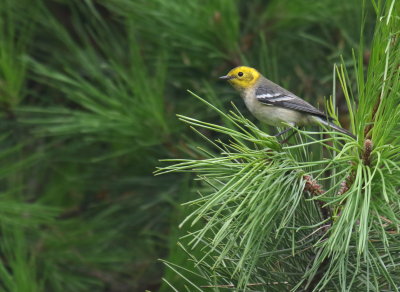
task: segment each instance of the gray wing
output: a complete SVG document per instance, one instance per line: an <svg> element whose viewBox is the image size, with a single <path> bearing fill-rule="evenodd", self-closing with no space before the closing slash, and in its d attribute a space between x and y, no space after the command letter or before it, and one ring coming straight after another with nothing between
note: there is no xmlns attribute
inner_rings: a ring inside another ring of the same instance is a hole
<svg viewBox="0 0 400 292"><path fill-rule="evenodd" d="M307 102L298 97L292 93L284 89L268 80L268 86L261 86L257 88L255 93L258 100L262 103L268 106L274 106L291 109L301 112L310 114L324 118L329 119L323 112L317 109L313 106Z"/></svg>

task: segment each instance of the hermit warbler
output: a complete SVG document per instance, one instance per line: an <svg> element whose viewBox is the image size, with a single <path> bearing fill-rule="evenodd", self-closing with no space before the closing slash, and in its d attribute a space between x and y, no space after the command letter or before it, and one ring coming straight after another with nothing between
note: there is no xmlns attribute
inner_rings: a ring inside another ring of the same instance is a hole
<svg viewBox="0 0 400 292"><path fill-rule="evenodd" d="M269 80L263 76L254 68L244 66L240 66L233 69L226 75L220 77L220 79L227 80L240 94L250 112L259 120L269 125L276 126L282 126L286 123L292 126L302 126L323 124L332 128L337 131L348 135L354 137L352 133L332 123L327 115L299 97ZM286 132L292 128L290 128L276 135L278 136Z"/></svg>

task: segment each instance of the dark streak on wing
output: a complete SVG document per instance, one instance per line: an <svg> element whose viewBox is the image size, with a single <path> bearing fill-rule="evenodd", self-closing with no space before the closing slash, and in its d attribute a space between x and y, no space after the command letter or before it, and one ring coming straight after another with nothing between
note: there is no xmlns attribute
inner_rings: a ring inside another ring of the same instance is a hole
<svg viewBox="0 0 400 292"><path fill-rule="evenodd" d="M273 86L264 87L264 86L257 88L256 92L256 96L258 100L262 103L266 105L271 105L279 107L292 109L301 112L307 113L321 117L326 119L330 119L326 114L316 108L307 102L301 99L292 93L282 88L268 80ZM292 99L288 100L283 100L285 96L289 98L292 97ZM274 96L270 97L264 97L269 94Z"/></svg>

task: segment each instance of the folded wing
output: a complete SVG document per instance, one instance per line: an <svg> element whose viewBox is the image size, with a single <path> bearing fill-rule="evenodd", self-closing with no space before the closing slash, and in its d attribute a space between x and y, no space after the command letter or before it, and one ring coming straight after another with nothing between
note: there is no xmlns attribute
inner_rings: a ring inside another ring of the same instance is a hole
<svg viewBox="0 0 400 292"><path fill-rule="evenodd" d="M314 115L322 118L329 119L323 112L317 109L313 106L295 95L284 89L275 84L272 86L265 87L263 86L258 87L256 91L256 96L259 101L264 104L268 106L274 106L286 108Z"/></svg>

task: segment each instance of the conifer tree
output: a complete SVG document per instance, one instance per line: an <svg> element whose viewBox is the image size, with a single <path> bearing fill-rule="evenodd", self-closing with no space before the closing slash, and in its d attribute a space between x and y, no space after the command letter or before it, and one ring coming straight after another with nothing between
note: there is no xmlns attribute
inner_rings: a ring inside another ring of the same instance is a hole
<svg viewBox="0 0 400 292"><path fill-rule="evenodd" d="M194 209L183 223L191 226L181 246L193 263L192 272L199 278L196 284L187 278L187 272L170 262L165 264L187 280L188 291L202 291L212 287L217 291L227 288L249 291L398 291L400 287L399 251L400 195L400 140L399 136L400 114L400 3L396 1L373 2L376 15L376 23L368 63L365 62L363 28L359 48L353 55L353 68L349 69L343 63L334 66L334 81L339 83L347 103L351 127L356 135L355 139L328 130L315 132L308 130L297 130L297 136L287 144L280 144L276 138L262 131L235 108L226 113L193 93L192 95L230 122L225 126L185 116L178 116L214 147L214 152L204 150L204 159L183 159L172 165L160 169L159 173L178 172L194 172L199 179L198 198L186 203ZM328 102L328 111L337 121L335 93ZM222 135L218 140L212 140L202 134L202 128Z"/></svg>

